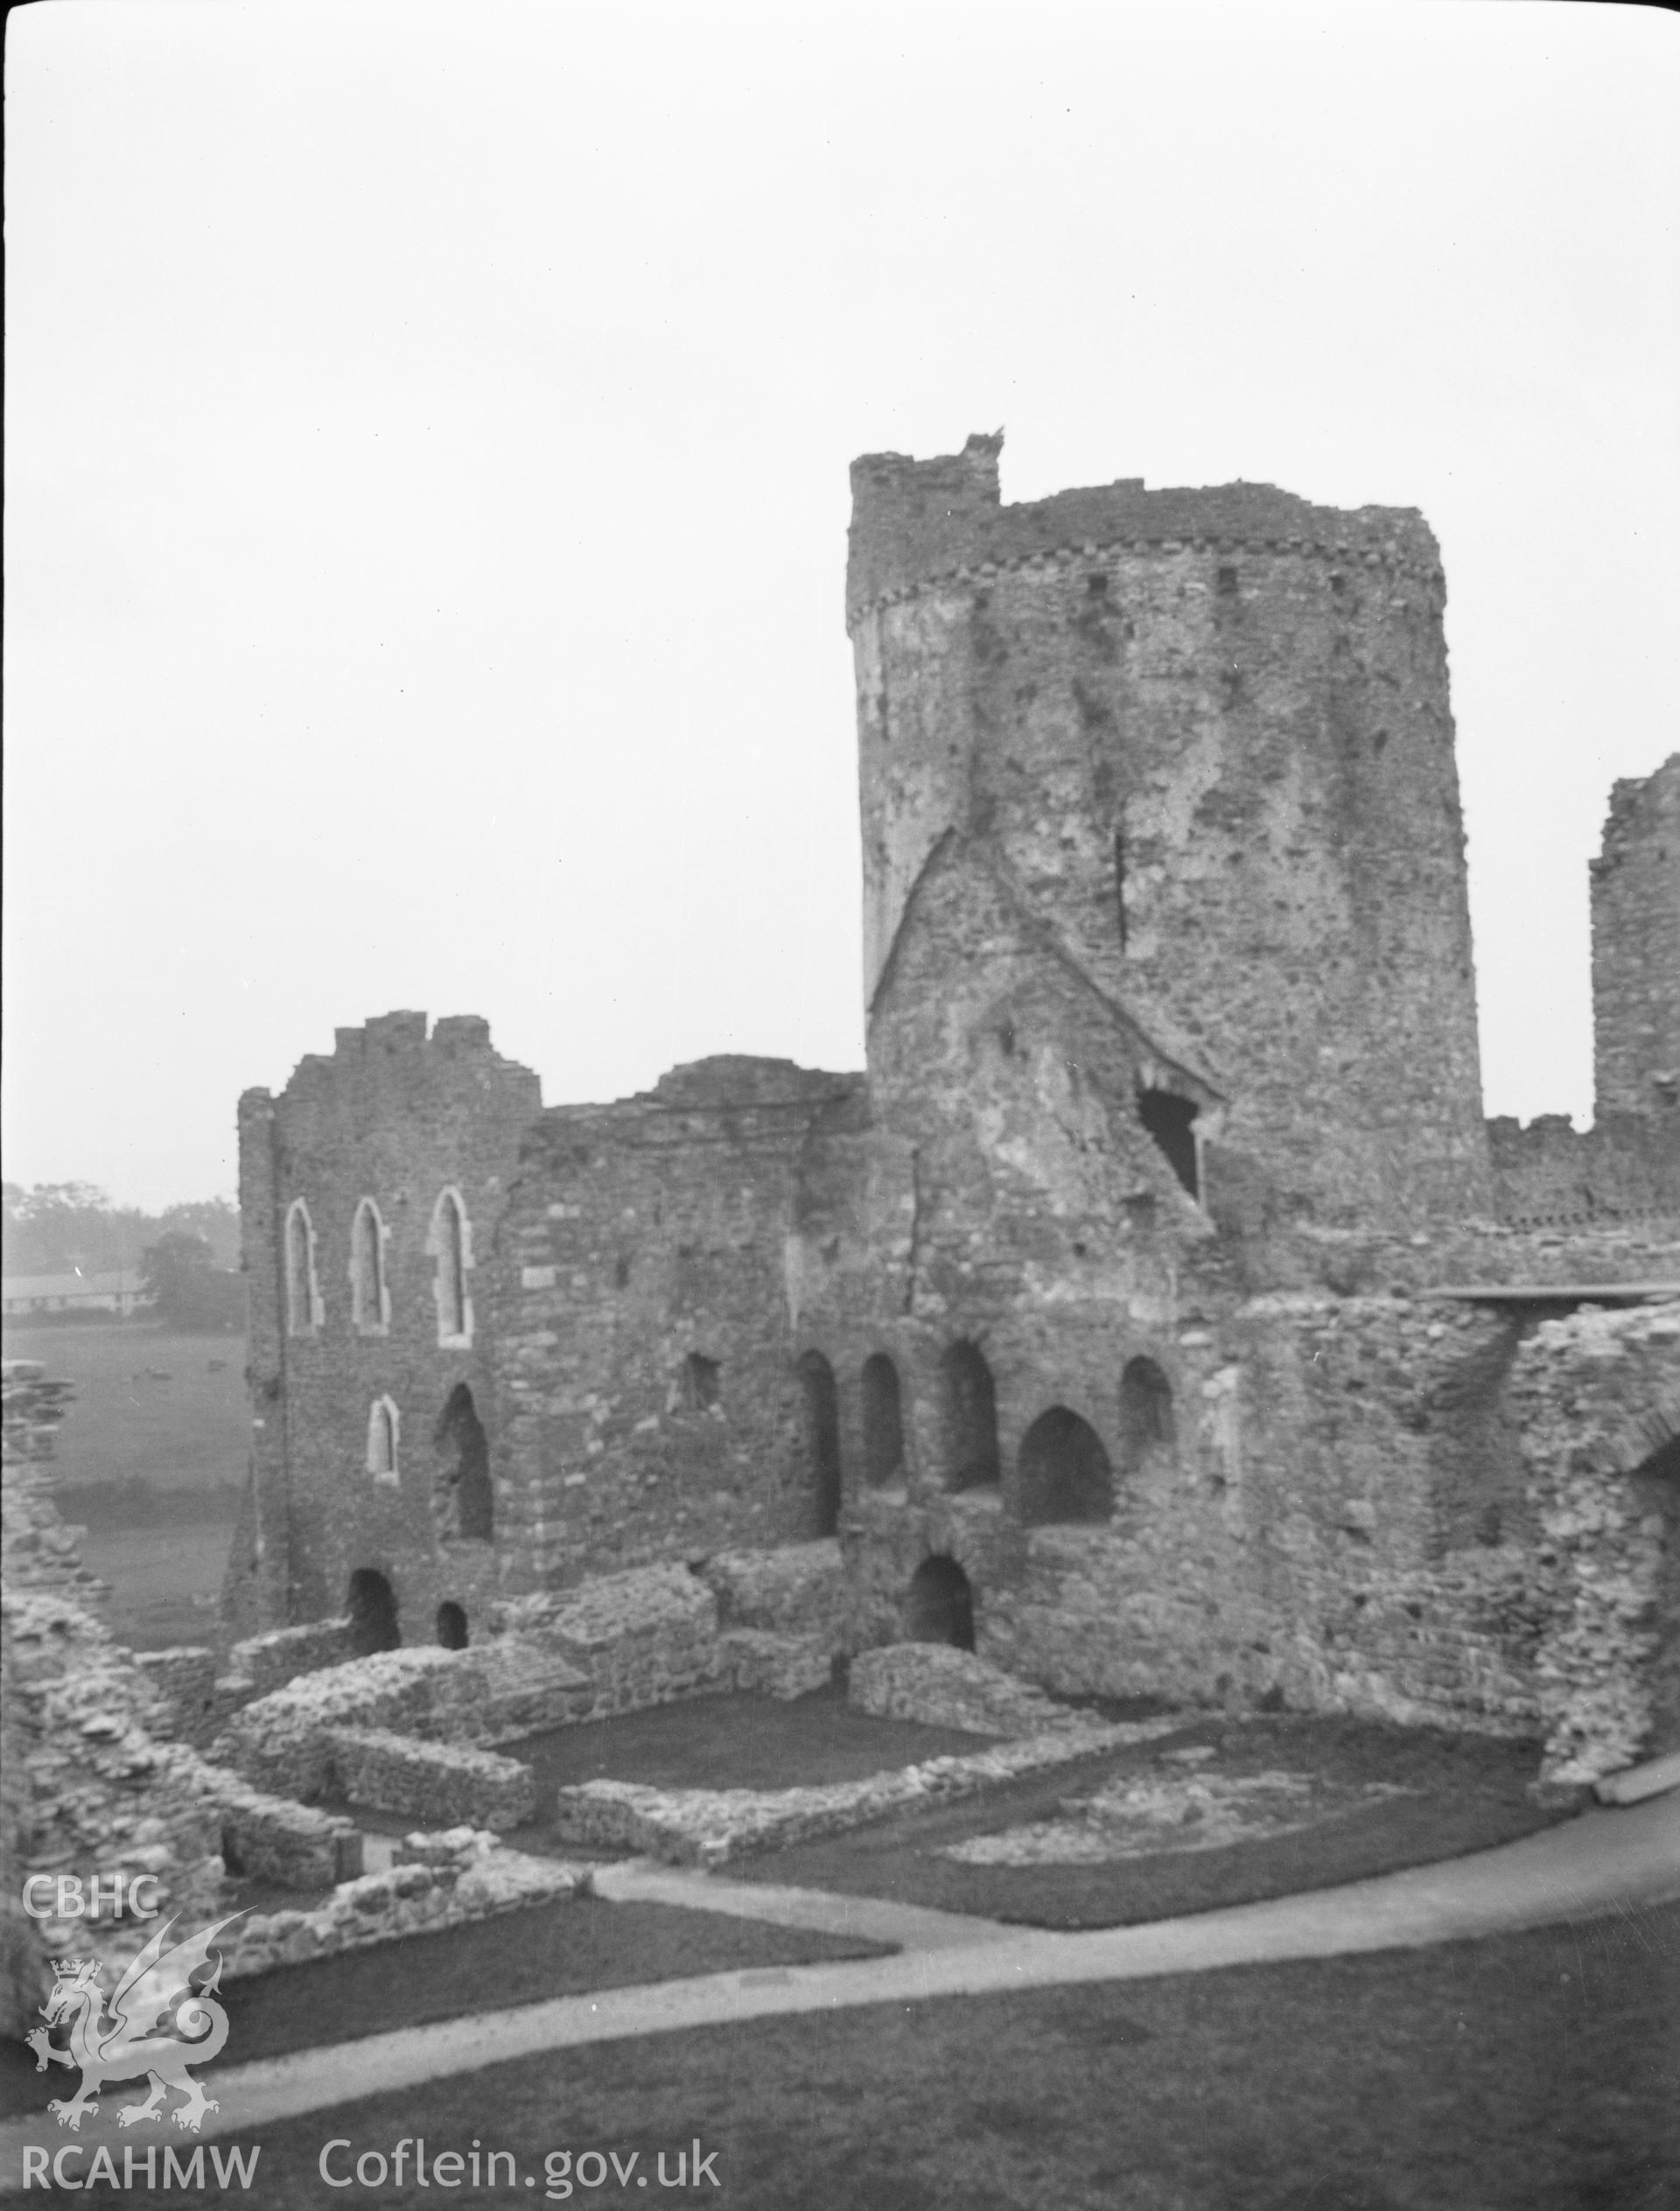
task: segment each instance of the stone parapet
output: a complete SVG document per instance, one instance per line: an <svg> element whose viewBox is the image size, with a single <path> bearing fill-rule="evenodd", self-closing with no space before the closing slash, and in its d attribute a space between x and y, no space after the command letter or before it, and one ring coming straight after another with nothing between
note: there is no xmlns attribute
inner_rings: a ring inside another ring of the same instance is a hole
<svg viewBox="0 0 1680 2211"><path fill-rule="evenodd" d="M522 1825L531 1817L536 1798L530 1768L490 1752L417 1739L387 1730L335 1727L325 1732L325 1744L336 1789L353 1803L387 1813L451 1824L467 1820L497 1831Z"/></svg>
<svg viewBox="0 0 1680 2211"><path fill-rule="evenodd" d="M899 600L928 583L982 578L1025 567L1068 562L1085 564L1114 549L1300 554L1414 577L1446 597L1437 542L1417 510L1368 507L1352 511L1320 507L1270 485L1240 483L1213 487L1147 489L1142 478L1065 491L1041 500L1004 506L998 493L1000 434L970 437L962 453L920 462L896 452L864 456L852 465L853 514L846 591L849 619L854 621L872 605Z"/></svg>

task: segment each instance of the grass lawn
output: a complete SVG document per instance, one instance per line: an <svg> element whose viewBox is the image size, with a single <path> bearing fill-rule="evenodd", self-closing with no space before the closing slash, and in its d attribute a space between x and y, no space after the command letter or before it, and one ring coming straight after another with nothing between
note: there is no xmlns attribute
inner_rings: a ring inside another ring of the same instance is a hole
<svg viewBox="0 0 1680 2211"><path fill-rule="evenodd" d="M700 2139L723 2183L642 2198L748 2211L1672 2211L1680 2192L1680 1909L1670 1909L1429 1949L794 2018L622 2041L535 2057L262 2129L259 2195L276 2206L324 2201L316 2163L325 2141L347 2137L354 2155L423 2133L431 2152L482 2144L514 2152L518 2187L452 2192L459 2211L543 2201L544 2153L562 2148L653 2155ZM411 2187L334 2190L335 2201L376 2201L387 2211L436 2211L437 2195ZM604 2189L578 2189L574 2204L623 2200L609 2167Z"/></svg>
<svg viewBox="0 0 1680 2211"><path fill-rule="evenodd" d="M731 1864L730 1878L820 1887L1060 1928L1114 1925L1190 1913L1333 1885L1491 1845L1551 1823L1559 1813L1536 1808L1524 1792L1538 1764L1532 1746L1340 1718L1283 1716L1235 1724L1209 1718L1157 1742L1053 1770L943 1809L907 1812L849 1833ZM988 1865L956 1863L934 1854L942 1845L1049 1816L1111 1775L1152 1770L1161 1753L1201 1742L1218 1748L1212 1769L1231 1776L1278 1767L1313 1773L1340 1783L1393 1782L1418 1790L1295 1832L1220 1849L1189 1851L1096 1865Z"/></svg>
<svg viewBox="0 0 1680 2211"><path fill-rule="evenodd" d="M238 2064L481 2010L494 2010L568 1994L729 1970L889 1955L890 1946L652 1904L616 1905L586 1899L503 1914L473 1925L421 1935L229 1984L225 1992L232 2026L223 2063ZM64 2093L62 2068L38 2074L32 2054L18 2043L0 2046L0 2108L8 2115L44 2108L50 2096Z"/></svg>
<svg viewBox="0 0 1680 2211"><path fill-rule="evenodd" d="M5 1358L40 1361L50 1376L74 1383L76 1396L58 1431L54 1461L60 1487L108 1486L138 1480L157 1489L210 1490L243 1483L250 1441L250 1418L243 1377L247 1347L242 1335L179 1334L150 1321L25 1331L8 1326L3 1335Z"/></svg>
<svg viewBox="0 0 1680 2211"><path fill-rule="evenodd" d="M501 1746L504 1753L532 1766L537 1786L538 1819L550 1809L555 1788L604 1777L673 1788L780 1788L851 1780L945 1754L971 1753L990 1739L956 1731L874 1718L850 1708L838 1690L822 1690L790 1702L756 1695L720 1695L690 1699L599 1722L564 1727Z"/></svg>
<svg viewBox="0 0 1680 2211"><path fill-rule="evenodd" d="M54 1501L66 1522L87 1526L83 1563L112 1589L104 1619L118 1640L140 1649L209 1641L246 1473L251 1431L243 1375L247 1347L242 1335L181 1335L149 1322L4 1331L4 1356L40 1361L51 1376L72 1382L77 1395L58 1431L52 1468Z"/></svg>

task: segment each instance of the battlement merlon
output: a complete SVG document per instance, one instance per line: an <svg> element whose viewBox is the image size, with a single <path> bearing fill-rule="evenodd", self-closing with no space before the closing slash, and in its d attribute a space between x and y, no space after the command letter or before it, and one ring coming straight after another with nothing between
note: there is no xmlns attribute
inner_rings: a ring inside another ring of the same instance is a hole
<svg viewBox="0 0 1680 2211"><path fill-rule="evenodd" d="M1064 491L1040 501L1001 505L998 469L1003 434L971 435L961 453L920 461L892 452L861 457L850 467L853 507L849 542L847 604L849 619L888 594L956 571L1120 544L1162 545L1208 543L1318 551L1350 559L1388 563L1431 576L1445 595L1438 543L1418 509L1369 507L1351 510L1319 507L1270 485L1244 482L1204 488L1146 489L1143 479L1119 479L1107 486Z"/></svg>
<svg viewBox="0 0 1680 2211"><path fill-rule="evenodd" d="M325 1096L344 1083L425 1081L466 1084L474 1092L501 1091L522 1109L534 1115L542 1109L539 1079L536 1073L495 1051L488 1022L477 1015L445 1016L430 1024L424 1011L401 1010L369 1018L363 1025L335 1028L332 1053L306 1053L295 1068L277 1103Z"/></svg>

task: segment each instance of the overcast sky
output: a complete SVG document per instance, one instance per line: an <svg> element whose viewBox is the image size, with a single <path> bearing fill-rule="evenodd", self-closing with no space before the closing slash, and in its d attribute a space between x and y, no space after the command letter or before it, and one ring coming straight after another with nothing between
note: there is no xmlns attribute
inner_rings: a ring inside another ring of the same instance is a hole
<svg viewBox="0 0 1680 2211"><path fill-rule="evenodd" d="M848 1067L862 1062L851 673L842 599L849 460L865 450L942 453L1003 423L1004 499L1141 474L1153 486L1267 479L1322 503L1420 506L1443 543L1489 1111L1591 1113L1586 878L1614 778L1648 773L1676 744L1672 635L1680 592L1680 34L1659 11L1568 4L1242 5L685 5L66 0L12 13L8 40L7 1175L26 1182L84 1178L146 1206L233 1190L234 1101L369 1015L398 1006L486 1014L499 1047L538 1068L550 1102L626 1095L676 1062L724 1050Z"/></svg>

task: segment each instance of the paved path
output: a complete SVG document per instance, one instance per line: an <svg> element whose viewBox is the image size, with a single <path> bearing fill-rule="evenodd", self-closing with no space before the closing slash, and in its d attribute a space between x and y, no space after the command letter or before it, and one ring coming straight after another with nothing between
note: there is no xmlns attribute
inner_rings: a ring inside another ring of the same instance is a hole
<svg viewBox="0 0 1680 2211"><path fill-rule="evenodd" d="M662 1903L844 1936L895 1944L906 1950L921 1951L964 1949L1018 1938L1025 1930L988 1919L845 1893L730 1880L724 1877L665 1866L643 1858L597 1868L594 1892L611 1901Z"/></svg>
<svg viewBox="0 0 1680 2211"><path fill-rule="evenodd" d="M1140 1926L1070 1934L1018 1928L866 1900L742 1884L645 1865L614 1868L602 1881L603 1892L905 1942L900 1955L872 1960L722 1973L478 2014L230 2068L211 2080L220 2107L205 2124L204 2138L251 2135L264 2124L515 2058L604 2040L803 2012L1085 1982L1149 1977L1250 1963L1415 1947L1680 1900L1680 1794L1623 1809L1595 1811L1494 1850L1333 1889ZM59 2145L70 2138L46 2115L0 2127L0 2187L18 2187L25 2142ZM89 2146L106 2137L115 2101L76 2138Z"/></svg>

